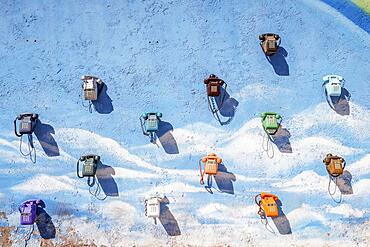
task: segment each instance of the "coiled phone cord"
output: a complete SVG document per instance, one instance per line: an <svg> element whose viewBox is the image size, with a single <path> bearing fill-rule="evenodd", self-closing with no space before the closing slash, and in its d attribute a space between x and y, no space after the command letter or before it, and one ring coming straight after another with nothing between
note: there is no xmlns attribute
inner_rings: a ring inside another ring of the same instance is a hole
<svg viewBox="0 0 370 247"><path fill-rule="evenodd" d="M274 234L276 234L274 230L269 223L264 211L261 205L261 200L257 201L258 196L260 196L260 194L257 194L255 197L255 203L258 205L259 209L257 213L260 217L260 219L261 223L265 226L266 230Z"/></svg>
<svg viewBox="0 0 370 247"><path fill-rule="evenodd" d="M106 199L107 197L107 195L104 196L106 197L99 197L99 196L102 191L102 189L99 183L97 178L95 177L94 176L93 181L94 182L90 183L90 177L88 177L89 193L95 197L97 199L102 201ZM92 190L93 186L94 186L94 184L96 184L96 188L94 193Z"/></svg>
<svg viewBox="0 0 370 247"><path fill-rule="evenodd" d="M22 147L23 139L23 135L21 135L19 147L20 152L24 157L29 156L31 161L34 163L36 163L36 150L34 146L33 145L32 135L30 134L28 134L28 145L27 143L28 149L28 153L24 153ZM33 151L33 156L32 154Z"/></svg>
<svg viewBox="0 0 370 247"><path fill-rule="evenodd" d="M334 192L331 192L331 187L333 176L332 178L329 174L328 192L333 201L337 203L338 204L340 204L343 200L343 196L341 192L340 195L340 199L338 200L336 200L333 196L336 194L337 188L338 175L336 178L335 176L335 187Z"/></svg>
<svg viewBox="0 0 370 247"><path fill-rule="evenodd" d="M24 235L23 239L25 243L25 245L23 246L27 247L28 243L28 242L30 239L33 233L34 229L34 225L33 223L32 227L29 228L28 232ZM17 234L20 228L24 228L23 227L19 227L19 225L16 229L15 233Z"/></svg>
<svg viewBox="0 0 370 247"><path fill-rule="evenodd" d="M269 158L273 158L274 156L274 150L273 146L271 142L271 138L269 134L265 131L264 131L265 133L263 137L262 147L263 149L266 153ZM270 150L272 151L272 154L270 155L269 149Z"/></svg>

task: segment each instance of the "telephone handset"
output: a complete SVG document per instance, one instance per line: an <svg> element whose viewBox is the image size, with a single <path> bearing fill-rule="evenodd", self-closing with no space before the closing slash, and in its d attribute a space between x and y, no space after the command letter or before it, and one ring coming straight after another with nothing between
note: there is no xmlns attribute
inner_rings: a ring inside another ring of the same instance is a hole
<svg viewBox="0 0 370 247"><path fill-rule="evenodd" d="M264 198L270 197L275 201L279 200L277 199L279 198L275 195L268 193L266 193L262 192L261 195L261 199L266 199Z"/></svg>
<svg viewBox="0 0 370 247"><path fill-rule="evenodd" d="M93 158L97 163L100 159L100 156L96 155L84 155L86 156L81 156L79 160L82 161L84 161L90 158Z"/></svg>
<svg viewBox="0 0 370 247"><path fill-rule="evenodd" d="M261 114L262 120L266 120L264 119L268 116L275 116L276 119L280 119L282 118L281 115L278 114L274 112L265 112Z"/></svg>

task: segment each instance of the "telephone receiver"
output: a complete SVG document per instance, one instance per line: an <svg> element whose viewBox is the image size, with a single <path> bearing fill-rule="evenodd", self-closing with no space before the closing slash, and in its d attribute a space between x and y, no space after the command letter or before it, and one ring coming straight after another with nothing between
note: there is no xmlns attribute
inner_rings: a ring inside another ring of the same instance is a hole
<svg viewBox="0 0 370 247"><path fill-rule="evenodd" d="M162 117L162 113L158 112L151 112L149 113L145 113L141 115L141 119L142 118L145 120L147 120L150 114L151 115L156 115L157 118L161 118Z"/></svg>
<svg viewBox="0 0 370 247"><path fill-rule="evenodd" d="M324 80L323 86L329 82L331 78L332 79L336 79L339 80L339 81L341 84L342 87L344 85L344 81L345 81L343 77L338 75L328 75L323 77L323 82Z"/></svg>
<svg viewBox="0 0 370 247"><path fill-rule="evenodd" d="M272 197L274 201L277 201L278 199L279 198L275 195L268 193L266 193L262 192L261 195L261 199L266 199L264 198Z"/></svg>
<svg viewBox="0 0 370 247"><path fill-rule="evenodd" d="M24 114L20 114L16 119L17 120L21 120L26 117L31 117L31 119L38 119L38 114L32 113L22 113Z"/></svg>
<svg viewBox="0 0 370 247"><path fill-rule="evenodd" d="M22 209L26 208L29 205L30 206L34 204L38 207L45 208L45 204L43 200L39 199L30 199L32 200L28 200L22 203L21 204L18 209L19 209L20 212L24 211Z"/></svg>
<svg viewBox="0 0 370 247"><path fill-rule="evenodd" d="M216 159L216 161L218 164L222 163L222 158L216 157L218 156L214 157L211 158L207 156L203 158L200 160L204 163L205 163L210 159Z"/></svg>
<svg viewBox="0 0 370 247"><path fill-rule="evenodd" d="M84 155L86 156L81 156L79 160L80 161L85 161L85 160L90 158L94 158L94 161L97 162L100 160L100 156L96 155Z"/></svg>
<svg viewBox="0 0 370 247"><path fill-rule="evenodd" d="M264 121L265 119L268 115L273 115L277 118L275 119L281 119L281 116L278 114L274 112L264 112L266 113L262 113L261 116Z"/></svg>

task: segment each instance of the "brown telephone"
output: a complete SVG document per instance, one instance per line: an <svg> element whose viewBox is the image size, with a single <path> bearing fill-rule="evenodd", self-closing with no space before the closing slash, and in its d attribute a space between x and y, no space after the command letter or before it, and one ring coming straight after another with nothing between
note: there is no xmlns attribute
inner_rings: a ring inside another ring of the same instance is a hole
<svg viewBox="0 0 370 247"><path fill-rule="evenodd" d="M330 154L327 154L323 161L330 176L335 177L337 177L343 174L344 169L346 165L346 164L345 160L341 157L336 155L333 155L329 153Z"/></svg>
<svg viewBox="0 0 370 247"><path fill-rule="evenodd" d="M221 93L221 87L223 86L224 82L224 81L213 74L211 74L208 78L204 80L204 84L206 84L207 90L207 95L211 97L215 97L220 95Z"/></svg>

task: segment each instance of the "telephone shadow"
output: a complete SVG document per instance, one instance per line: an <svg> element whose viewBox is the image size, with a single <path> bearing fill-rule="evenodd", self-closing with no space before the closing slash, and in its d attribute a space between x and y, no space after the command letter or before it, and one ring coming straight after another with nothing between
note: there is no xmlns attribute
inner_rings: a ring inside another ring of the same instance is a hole
<svg viewBox="0 0 370 247"><path fill-rule="evenodd" d="M92 101L92 105L93 104L96 111L101 114L107 114L111 113L114 109L113 108L112 100L107 93L107 89L108 89L105 83L102 83L102 85L98 85L98 89L99 91L98 95L97 100Z"/></svg>
<svg viewBox="0 0 370 247"><path fill-rule="evenodd" d="M51 125L43 123L38 119L35 128L34 132L40 144L47 156L52 157L61 155L60 154L59 148L52 134L56 134L54 129Z"/></svg>
<svg viewBox="0 0 370 247"><path fill-rule="evenodd" d="M266 56L266 57L268 61L272 66L276 74L282 76L289 76L289 66L286 60L287 55L288 57L288 53L281 45L278 49L277 53L271 56Z"/></svg>
<svg viewBox="0 0 370 247"><path fill-rule="evenodd" d="M168 122L163 121L159 121L158 128L158 132L157 130L156 134L162 146L167 154L179 154L179 151L177 143L171 132L173 131L173 126Z"/></svg>
<svg viewBox="0 0 370 247"><path fill-rule="evenodd" d="M230 97L230 94L224 89L226 88L221 87L221 91L219 96L215 97L214 96L217 106L219 110L216 114L220 115L225 118L229 118L225 121L221 121L221 120L218 115L218 121L219 121L221 125L226 125L230 123L234 117L235 115L236 110L239 104L239 102L234 98Z"/></svg>
<svg viewBox="0 0 370 247"><path fill-rule="evenodd" d="M38 206L36 213L37 213L37 217L35 222L41 237L44 239L51 239L55 238L56 233L56 229L51 217L43 208L39 207Z"/></svg>
<svg viewBox="0 0 370 247"><path fill-rule="evenodd" d="M346 170L345 170L342 175L338 176L335 180L335 178L332 178L332 180L336 185L339 189L342 195L349 195L353 194L353 190L351 182L352 180L352 176L350 172Z"/></svg>
<svg viewBox="0 0 370 247"><path fill-rule="evenodd" d="M170 236L177 236L181 235L181 232L177 221L169 209L167 205L169 204L169 201L167 197L165 196L162 201L160 205L160 208L161 212L159 218L159 220L167 233Z"/></svg>
<svg viewBox="0 0 370 247"><path fill-rule="evenodd" d="M96 176L97 179L101 188L106 196L114 197L118 197L119 193L117 184L112 176L113 175L115 175L115 170L110 166L103 164L100 160L97 165Z"/></svg>
<svg viewBox="0 0 370 247"><path fill-rule="evenodd" d="M294 152L292 150L291 144L289 139L291 136L290 132L287 129L280 126L277 132L273 135L271 135L271 140L277 147L281 153L290 153Z"/></svg>
<svg viewBox="0 0 370 247"><path fill-rule="evenodd" d="M212 188L213 188L222 193L234 194L234 189L233 184L236 180L236 178L234 174L230 172L229 173L223 163L219 164L218 171L216 175L209 175L207 178L207 184L205 187L206 191L212 194L213 194ZM215 180L218 188L213 187L213 176Z"/></svg>
<svg viewBox="0 0 370 247"><path fill-rule="evenodd" d="M276 201L276 202L278 209L278 217L271 217L271 218L279 232L279 233L283 235L292 234L290 223L288 219L282 210L282 202L279 200Z"/></svg>
<svg viewBox="0 0 370 247"><path fill-rule="evenodd" d="M350 110L349 101L351 96L347 89L343 88L340 96L338 97L330 96L333 103L333 105L330 104L330 102L328 102L329 106L338 114L343 116L348 115L350 114Z"/></svg>

